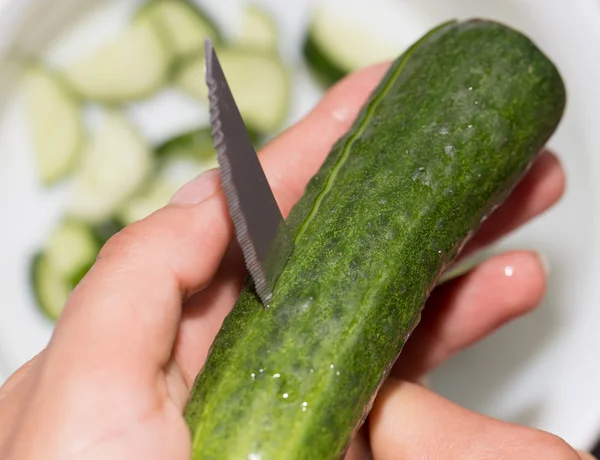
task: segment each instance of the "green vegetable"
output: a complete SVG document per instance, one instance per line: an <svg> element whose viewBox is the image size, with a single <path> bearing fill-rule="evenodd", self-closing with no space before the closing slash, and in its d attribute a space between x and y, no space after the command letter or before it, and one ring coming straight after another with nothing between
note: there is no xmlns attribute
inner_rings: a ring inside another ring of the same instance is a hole
<svg viewBox="0 0 600 460"><path fill-rule="evenodd" d="M284 65L277 56L243 48L233 47L217 48L218 58L223 68L239 109L249 128L257 132L264 133L272 132L281 126L288 114L291 98L291 86L290 77ZM208 89L205 82L204 67L204 56L199 56L183 64L176 79L178 85L183 91L208 105Z"/></svg>
<svg viewBox="0 0 600 460"><path fill-rule="evenodd" d="M117 111L106 111L99 127L86 147L82 164L75 177L72 191L66 206L66 216L93 224L97 224L113 217L116 211L145 184L152 171L153 163L153 151L133 126L130 121Z"/></svg>
<svg viewBox="0 0 600 460"><path fill-rule="evenodd" d="M195 4L189 1L181 0L153 0L144 6L140 13L140 17L147 15L153 18L157 26L161 27L169 47L176 59L184 58L198 52L203 53L204 39L209 38L216 44L222 40L221 34L215 22Z"/></svg>
<svg viewBox="0 0 600 460"><path fill-rule="evenodd" d="M366 104L351 129L336 144L287 219L295 239L295 249L274 290L274 301L265 309L248 281L232 312L227 316L212 346L206 364L197 379L185 415L191 434L193 459L340 459L370 409L371 403L418 321L426 299L442 274L486 216L507 197L557 127L565 107L565 88L556 67L527 37L501 24L477 20L444 24L429 33L395 61Z"/></svg>
<svg viewBox="0 0 600 460"><path fill-rule="evenodd" d="M37 303L43 313L50 319L54 321L58 318L71 292L89 270L95 261L102 244L89 226L73 220L64 220L51 234L46 248L36 254L32 260L32 281Z"/></svg>
<svg viewBox="0 0 600 460"><path fill-rule="evenodd" d="M255 4L247 4L244 11L239 35L236 38L236 43L241 47L246 47L251 48L268 53L276 53L278 49L279 31L278 27L274 19L268 11Z"/></svg>
<svg viewBox="0 0 600 460"><path fill-rule="evenodd" d="M106 103L120 103L142 99L151 95L167 83L170 75L172 56L164 44L158 26L148 17L142 16L129 25L122 33L98 49L74 62L63 70L65 80L75 92L83 98Z"/></svg>
<svg viewBox="0 0 600 460"><path fill-rule="evenodd" d="M35 162L37 171L44 186L50 186L70 175L78 164L83 144L84 132L82 117L82 110L80 104L55 72L41 64L28 65L25 70L23 78L23 86L29 124L35 151Z"/></svg>
<svg viewBox="0 0 600 460"><path fill-rule="evenodd" d="M360 3L349 3L342 0L330 1L318 3L313 11L303 45L303 54L307 65L314 77L325 87L329 87L351 72L377 63L390 61L400 53L406 50L419 35L421 21L415 7L406 2L399 7L393 3L373 1L367 9ZM397 18L392 31L387 27L390 17L396 17L400 14L405 17L400 25Z"/></svg>

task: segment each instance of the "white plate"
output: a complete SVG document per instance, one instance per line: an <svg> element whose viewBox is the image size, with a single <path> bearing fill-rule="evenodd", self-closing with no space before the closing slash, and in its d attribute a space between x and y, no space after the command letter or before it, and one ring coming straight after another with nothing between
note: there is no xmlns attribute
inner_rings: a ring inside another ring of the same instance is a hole
<svg viewBox="0 0 600 460"><path fill-rule="evenodd" d="M597 363L600 352L600 292L600 256L598 242L600 147L600 0L501 0L493 1L471 0L394 2L406 14L392 19L394 27L424 31L441 21L455 17L483 16L501 20L528 33L556 62L564 76L570 94L565 120L549 145L559 152L568 176L568 190L560 205L502 243L503 248L533 248L545 253L552 267L548 294L540 311L511 325L442 367L432 375L435 388L447 397L483 413L549 430L580 448L590 448L600 431L600 367ZM17 48L42 53L47 47L54 62L60 62L116 32L139 0L72 0L4 2L0 22L0 51L3 60L0 74L0 213L2 217L0 271L0 381L46 345L53 327L36 311L29 287L28 260L59 216L65 189L47 192L38 187L32 168L30 144L8 57ZM133 114L141 128L154 140L164 138L173 130L196 123L207 114L167 92ZM306 25L309 1L259 1L277 14L284 35L282 47L291 63L299 63L299 41ZM319 93L299 70L291 123L316 103ZM204 0L228 31L235 28L241 0ZM164 112L176 107L181 116L175 121ZM22 15L30 2L38 6ZM68 31L76 25L78 40ZM98 10L89 15L92 6L99 6Z"/></svg>

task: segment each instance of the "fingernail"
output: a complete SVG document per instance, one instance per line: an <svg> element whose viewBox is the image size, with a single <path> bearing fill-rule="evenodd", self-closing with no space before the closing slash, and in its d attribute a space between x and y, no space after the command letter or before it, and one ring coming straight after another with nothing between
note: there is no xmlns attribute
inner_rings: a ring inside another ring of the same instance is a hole
<svg viewBox="0 0 600 460"><path fill-rule="evenodd" d="M536 255L543 269L545 274L548 275L550 272L551 268L549 260L544 254L540 252L536 252Z"/></svg>
<svg viewBox="0 0 600 460"><path fill-rule="evenodd" d="M216 168L204 172L178 190L174 195L168 204L196 204L201 202L213 195L219 190L221 182L220 169Z"/></svg>

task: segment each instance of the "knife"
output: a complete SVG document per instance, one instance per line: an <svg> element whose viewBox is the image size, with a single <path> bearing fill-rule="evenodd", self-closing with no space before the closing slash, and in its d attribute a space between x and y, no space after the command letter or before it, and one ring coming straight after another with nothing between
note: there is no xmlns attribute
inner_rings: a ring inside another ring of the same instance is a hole
<svg viewBox="0 0 600 460"><path fill-rule="evenodd" d="M233 221L237 240L242 250L246 264L257 293L266 309L273 298L274 286L293 250L293 240L270 187L240 112L237 106L211 41L206 38L205 45L205 62L206 82L209 92L210 121L212 129L212 134L230 214Z"/></svg>

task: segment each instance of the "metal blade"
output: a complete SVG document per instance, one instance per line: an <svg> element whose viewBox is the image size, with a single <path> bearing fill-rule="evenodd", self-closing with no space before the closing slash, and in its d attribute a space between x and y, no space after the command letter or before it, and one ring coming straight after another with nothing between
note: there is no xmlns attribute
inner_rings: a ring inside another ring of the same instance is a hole
<svg viewBox="0 0 600 460"><path fill-rule="evenodd" d="M210 40L206 40L205 48L206 81L209 91L209 99L212 131L222 176L222 180L238 241L242 249L247 267L253 280L257 293L267 308L272 299L274 286L293 249L293 241L265 175L249 135Z"/></svg>

